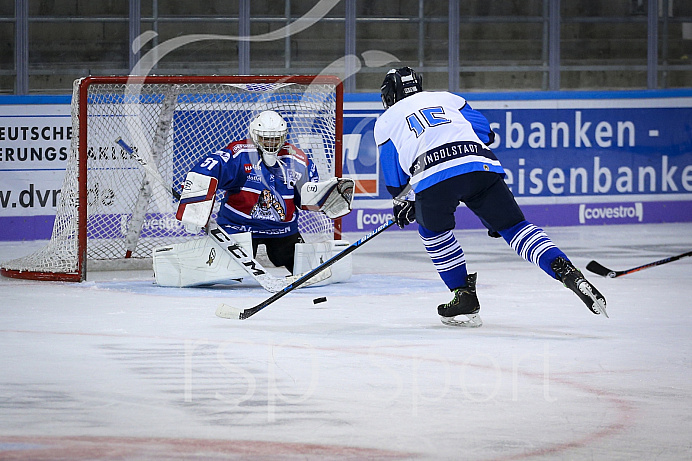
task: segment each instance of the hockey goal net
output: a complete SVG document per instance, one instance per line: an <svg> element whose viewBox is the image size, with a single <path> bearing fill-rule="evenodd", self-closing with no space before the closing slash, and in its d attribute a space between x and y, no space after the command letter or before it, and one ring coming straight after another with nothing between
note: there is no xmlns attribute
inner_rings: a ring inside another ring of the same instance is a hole
<svg viewBox="0 0 692 461"><path fill-rule="evenodd" d="M193 238L175 218L178 200L174 197L189 170L200 158L236 140L249 139L249 122L262 111L271 109L281 114L290 126L287 140L305 151L317 167L321 180L341 175L342 86L338 78L329 76L244 76L170 77L164 76L126 77L89 77L75 81L72 102L73 138L51 239L47 246L28 256L2 263L2 275L21 278L72 281L86 280L86 270L151 267L152 248ZM320 213L303 211L299 215L299 229L307 243L340 238L340 221L332 221ZM132 149L150 168L144 168L122 145ZM215 213L223 199L222 193L218 193Z"/></svg>

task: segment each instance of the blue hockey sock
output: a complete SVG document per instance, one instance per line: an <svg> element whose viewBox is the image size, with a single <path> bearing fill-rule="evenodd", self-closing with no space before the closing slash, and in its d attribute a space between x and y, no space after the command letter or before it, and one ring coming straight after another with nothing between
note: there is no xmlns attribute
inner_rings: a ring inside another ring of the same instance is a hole
<svg viewBox="0 0 692 461"><path fill-rule="evenodd" d="M568 260L566 255L555 245L542 229L526 221L523 221L508 229L503 230L499 232L506 241L516 252L520 256L526 260L538 266L550 276L557 279L556 274L549 265L558 257L561 256Z"/></svg>
<svg viewBox="0 0 692 461"><path fill-rule="evenodd" d="M435 267L443 281L450 290L461 287L466 285L467 271L465 257L462 249L455 237L452 231L436 232L427 229L419 225L419 233L425 247Z"/></svg>

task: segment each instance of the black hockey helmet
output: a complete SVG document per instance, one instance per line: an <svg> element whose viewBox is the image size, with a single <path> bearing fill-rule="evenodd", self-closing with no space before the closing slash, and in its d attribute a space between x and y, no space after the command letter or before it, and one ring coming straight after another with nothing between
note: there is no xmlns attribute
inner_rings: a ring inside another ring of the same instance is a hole
<svg viewBox="0 0 692 461"><path fill-rule="evenodd" d="M414 70L409 67L403 67L398 69L391 69L386 75L381 87L381 97L385 109L390 107L402 99L415 93L423 91L422 86L422 75L418 75Z"/></svg>

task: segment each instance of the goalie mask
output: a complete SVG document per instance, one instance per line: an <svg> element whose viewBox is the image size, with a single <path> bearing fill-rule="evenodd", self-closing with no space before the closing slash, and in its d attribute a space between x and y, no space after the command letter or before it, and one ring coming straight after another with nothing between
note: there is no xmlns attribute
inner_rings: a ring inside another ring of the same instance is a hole
<svg viewBox="0 0 692 461"><path fill-rule="evenodd" d="M250 135L253 142L257 148L264 162L270 167L275 165L278 159L277 155L285 143L288 131L287 124L283 118L275 111L268 110L260 113L250 124Z"/></svg>
<svg viewBox="0 0 692 461"><path fill-rule="evenodd" d="M381 98L385 109L387 109L402 99L416 93L423 91L422 86L422 75L416 74L414 70L409 67L403 67L398 69L391 69L386 75L381 87Z"/></svg>

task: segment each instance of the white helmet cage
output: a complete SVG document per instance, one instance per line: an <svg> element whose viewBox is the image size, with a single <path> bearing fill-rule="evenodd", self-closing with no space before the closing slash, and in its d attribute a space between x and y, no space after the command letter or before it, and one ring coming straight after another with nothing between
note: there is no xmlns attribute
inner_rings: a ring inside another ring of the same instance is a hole
<svg viewBox="0 0 692 461"><path fill-rule="evenodd" d="M267 110L260 113L250 124L250 135L252 140L262 156L263 159L268 166L273 166L277 160L277 155L285 143L288 132L287 123L276 111Z"/></svg>

